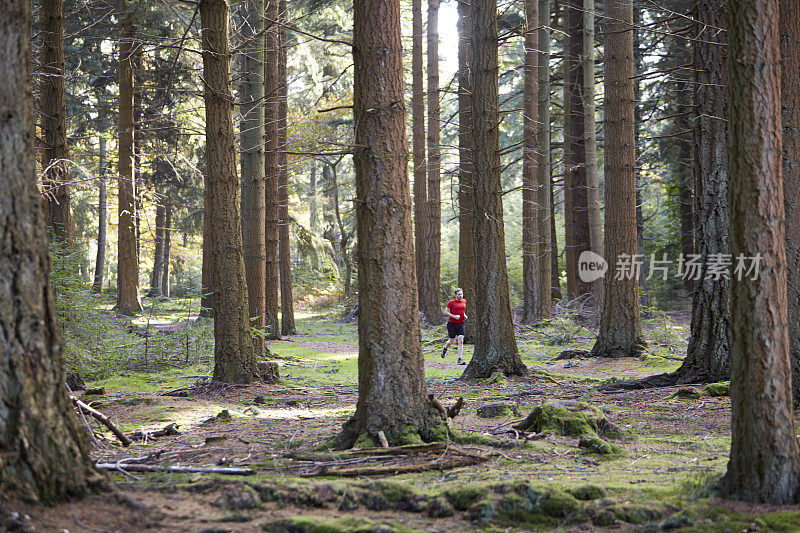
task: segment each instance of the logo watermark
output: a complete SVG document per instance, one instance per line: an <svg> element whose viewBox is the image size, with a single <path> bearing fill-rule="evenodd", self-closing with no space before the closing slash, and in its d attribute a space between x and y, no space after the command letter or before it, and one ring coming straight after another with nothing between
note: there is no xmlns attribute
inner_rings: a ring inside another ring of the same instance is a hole
<svg viewBox="0 0 800 533"><path fill-rule="evenodd" d="M764 260L760 253L753 256L747 256L740 254L734 259L731 254L709 253L704 261L700 254L680 254L676 260L669 259L664 253L659 260L654 253L650 255L645 273L644 254L620 254L617 258L614 270L614 280L639 279L644 273L646 280L654 279L668 280L671 272L674 279L699 281L703 279L719 280L724 279L728 280L734 277L739 281L746 279L757 279ZM609 263L598 254L588 250L581 253L578 260L578 273L581 280L586 283L590 283L603 277L609 269Z"/></svg>

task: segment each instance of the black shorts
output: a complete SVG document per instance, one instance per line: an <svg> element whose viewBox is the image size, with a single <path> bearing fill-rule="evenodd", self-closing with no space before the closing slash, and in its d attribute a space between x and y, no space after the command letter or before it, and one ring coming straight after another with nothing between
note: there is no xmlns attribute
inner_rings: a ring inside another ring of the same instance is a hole
<svg viewBox="0 0 800 533"><path fill-rule="evenodd" d="M450 322L448 320L447 325L448 335L450 339L453 339L460 335L463 336L465 335L465 323L461 322L462 323Z"/></svg>

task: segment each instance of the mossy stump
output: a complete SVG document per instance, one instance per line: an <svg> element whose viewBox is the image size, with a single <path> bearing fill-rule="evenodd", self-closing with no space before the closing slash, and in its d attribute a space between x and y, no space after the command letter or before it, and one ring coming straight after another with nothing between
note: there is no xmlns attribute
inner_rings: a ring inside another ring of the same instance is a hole
<svg viewBox="0 0 800 533"><path fill-rule="evenodd" d="M578 444L590 453L597 453L605 455L617 454L623 452L620 447L605 442L601 437L608 438L621 438L623 434L621 429L611 422L607 418L600 410L586 403L573 401L551 401L535 407L526 419L513 427L518 430L539 433L546 430L551 430L561 435L581 438L582 445Z"/></svg>

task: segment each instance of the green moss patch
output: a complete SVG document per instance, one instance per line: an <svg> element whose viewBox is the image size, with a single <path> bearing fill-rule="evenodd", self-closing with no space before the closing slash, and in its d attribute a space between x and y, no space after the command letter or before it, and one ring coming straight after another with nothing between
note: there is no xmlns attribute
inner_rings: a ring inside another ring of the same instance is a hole
<svg viewBox="0 0 800 533"><path fill-rule="evenodd" d="M702 390L701 393L704 396L715 397L730 396L730 384L729 380L724 382L720 382L707 384Z"/></svg>
<svg viewBox="0 0 800 533"><path fill-rule="evenodd" d="M391 523L379 523L366 518L352 517L333 518L304 515L276 520L263 524L263 530L275 533L371 533L377 531L388 533L413 533L418 531Z"/></svg>

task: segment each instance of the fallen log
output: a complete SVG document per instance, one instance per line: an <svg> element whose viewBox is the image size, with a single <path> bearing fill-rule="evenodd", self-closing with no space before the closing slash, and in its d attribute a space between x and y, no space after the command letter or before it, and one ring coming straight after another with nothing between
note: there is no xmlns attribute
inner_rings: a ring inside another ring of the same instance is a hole
<svg viewBox="0 0 800 533"><path fill-rule="evenodd" d="M436 442L422 445L408 445L385 448L364 448L347 450L340 452L323 453L289 452L285 453L284 457L298 460L311 461L331 461L367 455L410 455L442 451L446 449L448 444L444 442Z"/></svg>
<svg viewBox="0 0 800 533"><path fill-rule="evenodd" d="M71 401L75 406L89 414L106 426L117 438L124 446L128 446L133 442L118 428L103 414L79 400L74 396L70 396Z"/></svg>
<svg viewBox="0 0 800 533"><path fill-rule="evenodd" d="M444 462L433 461L422 463L399 465L364 467L340 469L333 469L323 468L317 472L312 473L302 474L303 477L329 476L346 477L371 476L378 475L392 475L406 473L413 473L434 470L445 470L474 465L482 461L478 459L470 457Z"/></svg>
<svg viewBox="0 0 800 533"><path fill-rule="evenodd" d="M139 472L159 472L182 473L209 473L229 475L254 475L256 471L250 468L224 467L202 467L180 466L166 466L118 463L97 463L95 466L97 469L115 471L113 470Z"/></svg>

